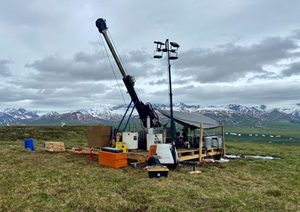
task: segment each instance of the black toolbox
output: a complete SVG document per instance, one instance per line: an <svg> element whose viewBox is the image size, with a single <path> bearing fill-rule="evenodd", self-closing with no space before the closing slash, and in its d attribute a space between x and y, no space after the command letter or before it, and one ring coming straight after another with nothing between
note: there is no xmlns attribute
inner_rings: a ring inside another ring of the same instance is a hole
<svg viewBox="0 0 300 212"><path fill-rule="evenodd" d="M123 150L121 149L110 147L102 147L101 150L103 151L117 153L123 153Z"/></svg>

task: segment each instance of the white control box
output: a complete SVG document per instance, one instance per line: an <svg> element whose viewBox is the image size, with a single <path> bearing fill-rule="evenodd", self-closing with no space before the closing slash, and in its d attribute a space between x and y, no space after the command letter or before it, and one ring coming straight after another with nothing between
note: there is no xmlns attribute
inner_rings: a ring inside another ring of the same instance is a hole
<svg viewBox="0 0 300 212"><path fill-rule="evenodd" d="M163 144L163 135L161 134L147 134L147 151L149 151L150 146L156 144Z"/></svg>

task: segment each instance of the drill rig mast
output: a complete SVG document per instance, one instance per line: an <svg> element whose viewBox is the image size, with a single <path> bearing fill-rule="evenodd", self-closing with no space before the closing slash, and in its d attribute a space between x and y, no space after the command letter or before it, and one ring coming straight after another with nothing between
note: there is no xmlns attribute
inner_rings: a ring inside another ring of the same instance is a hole
<svg viewBox="0 0 300 212"><path fill-rule="evenodd" d="M107 34L107 32L108 28L106 24L106 20L102 18L100 18L96 20L96 26L101 34L103 35L108 46L122 75L124 83L131 98L131 100L135 105L135 107L143 124L144 127L147 127L147 123L147 117L151 118L150 119L150 126L148 126L149 127L161 127L161 123L159 121L158 117L151 104L149 103L144 104L138 97L134 88L135 81L134 77L130 75L126 75L126 74L123 67L109 38Z"/></svg>

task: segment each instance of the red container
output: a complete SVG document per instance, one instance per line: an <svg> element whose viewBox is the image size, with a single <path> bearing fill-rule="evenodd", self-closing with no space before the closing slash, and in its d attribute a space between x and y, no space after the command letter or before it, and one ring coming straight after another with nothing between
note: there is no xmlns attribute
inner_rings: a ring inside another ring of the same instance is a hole
<svg viewBox="0 0 300 212"><path fill-rule="evenodd" d="M127 153L115 153L103 151L99 151L98 157L99 161L99 165L100 164L108 166L115 168L123 167L127 166Z"/></svg>

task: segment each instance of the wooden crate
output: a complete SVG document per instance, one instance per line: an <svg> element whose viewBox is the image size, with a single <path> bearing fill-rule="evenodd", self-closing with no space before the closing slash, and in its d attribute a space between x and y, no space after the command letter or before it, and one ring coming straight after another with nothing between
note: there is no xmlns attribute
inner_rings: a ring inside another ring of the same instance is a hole
<svg viewBox="0 0 300 212"><path fill-rule="evenodd" d="M45 146L47 151L52 152L63 152L65 151L64 142L45 142Z"/></svg>

